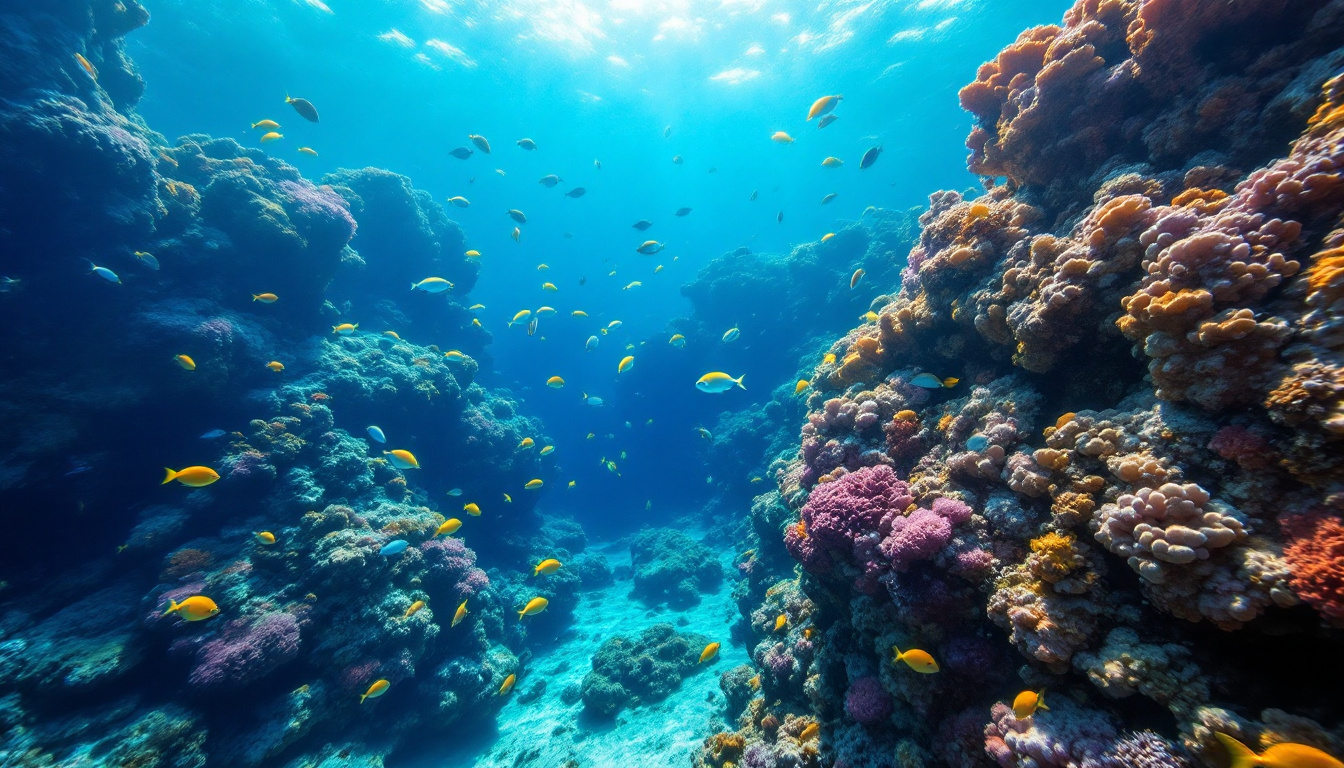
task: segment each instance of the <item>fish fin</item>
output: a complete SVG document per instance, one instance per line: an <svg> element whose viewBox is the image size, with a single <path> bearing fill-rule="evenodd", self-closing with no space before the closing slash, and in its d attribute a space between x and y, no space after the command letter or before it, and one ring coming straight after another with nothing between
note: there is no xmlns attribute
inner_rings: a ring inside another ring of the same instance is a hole
<svg viewBox="0 0 1344 768"><path fill-rule="evenodd" d="M1044 711L1050 711L1050 708L1044 704L1039 702L1038 699L1037 709Z"/></svg>
<svg viewBox="0 0 1344 768"><path fill-rule="evenodd" d="M903 654L897 645L892 645L892 650L894 653L893 663L895 663L903 660L902 658Z"/></svg>
<svg viewBox="0 0 1344 768"><path fill-rule="evenodd" d="M367 697L367 694L361 696L360 703L362 705Z"/></svg>
<svg viewBox="0 0 1344 768"><path fill-rule="evenodd" d="M1260 765L1259 757L1247 746L1230 736L1220 732L1215 732L1215 736L1227 751L1231 760L1230 768L1253 768Z"/></svg>
<svg viewBox="0 0 1344 768"><path fill-rule="evenodd" d="M175 471L169 468L165 468L166 475L164 479L161 484L166 484L170 482L174 479L176 475Z"/></svg>
<svg viewBox="0 0 1344 768"><path fill-rule="evenodd" d="M175 612L179 607L175 600L170 599L170 605L168 609L161 615L165 616L169 615Z"/></svg>
<svg viewBox="0 0 1344 768"><path fill-rule="evenodd" d="M737 386L745 391L745 387L742 382L745 375L745 374L740 376L735 380L734 380Z"/></svg>

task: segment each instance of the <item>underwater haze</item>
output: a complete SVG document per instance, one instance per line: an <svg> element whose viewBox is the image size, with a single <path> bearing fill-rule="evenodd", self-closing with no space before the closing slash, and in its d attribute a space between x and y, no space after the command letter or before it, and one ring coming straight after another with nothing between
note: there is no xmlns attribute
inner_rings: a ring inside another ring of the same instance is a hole
<svg viewBox="0 0 1344 768"><path fill-rule="evenodd" d="M526 768L1344 768L1344 143L1344 0L501 0L0 0L0 499L0 768L428 768L445 765Z"/></svg>

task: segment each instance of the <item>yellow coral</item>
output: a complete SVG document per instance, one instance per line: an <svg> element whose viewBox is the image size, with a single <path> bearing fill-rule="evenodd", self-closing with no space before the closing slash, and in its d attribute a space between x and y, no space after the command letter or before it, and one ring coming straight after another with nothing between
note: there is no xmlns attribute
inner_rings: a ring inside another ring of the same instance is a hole
<svg viewBox="0 0 1344 768"><path fill-rule="evenodd" d="M1054 583L1062 579L1084 562L1076 546L1076 540L1072 533L1060 533L1052 531L1029 542L1033 554L1029 561L1029 566L1034 574L1043 581Z"/></svg>

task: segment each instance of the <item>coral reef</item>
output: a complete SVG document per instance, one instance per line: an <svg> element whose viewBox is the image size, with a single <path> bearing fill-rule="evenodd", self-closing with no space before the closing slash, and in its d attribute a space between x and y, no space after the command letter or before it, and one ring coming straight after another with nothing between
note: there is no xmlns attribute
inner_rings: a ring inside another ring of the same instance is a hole
<svg viewBox="0 0 1344 768"><path fill-rule="evenodd" d="M678 529L643 529L632 541L630 547L633 576L633 594L651 602L667 602L674 606L686 606L698 602L700 593L718 588L723 578L723 572L714 552Z"/></svg>
<svg viewBox="0 0 1344 768"><path fill-rule="evenodd" d="M581 694L585 709L598 714L610 716L625 708L656 702L666 697L678 687L683 679L698 670L700 653L708 643L708 639L700 635L678 633L672 624L655 624L635 638L614 637L603 643L592 659L592 670L582 679Z"/></svg>

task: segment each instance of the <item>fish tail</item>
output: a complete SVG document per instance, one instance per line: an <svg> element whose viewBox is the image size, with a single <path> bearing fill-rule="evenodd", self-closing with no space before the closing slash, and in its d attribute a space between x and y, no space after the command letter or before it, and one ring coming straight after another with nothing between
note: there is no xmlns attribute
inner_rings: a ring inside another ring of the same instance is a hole
<svg viewBox="0 0 1344 768"><path fill-rule="evenodd" d="M1041 710L1050 711L1048 707L1044 704L1044 696L1046 692L1046 689L1042 689L1037 697L1037 708Z"/></svg>
<svg viewBox="0 0 1344 768"><path fill-rule="evenodd" d="M518 612L519 620L523 617L526 612L526 608Z"/></svg>
<svg viewBox="0 0 1344 768"><path fill-rule="evenodd" d="M745 391L745 387L742 382L745 375L745 374L740 376L735 380L734 380L737 386Z"/></svg>
<svg viewBox="0 0 1344 768"><path fill-rule="evenodd" d="M367 694L365 694L361 696L360 703L362 705L367 697Z"/></svg>
<svg viewBox="0 0 1344 768"><path fill-rule="evenodd" d="M174 600L170 599L170 604L168 609L161 615L166 616L171 614L178 610L179 606Z"/></svg>
<svg viewBox="0 0 1344 768"><path fill-rule="evenodd" d="M1050 708L1044 704L1039 702L1038 699L1037 710L1050 711Z"/></svg>
<svg viewBox="0 0 1344 768"><path fill-rule="evenodd" d="M1215 732L1215 736L1227 751L1231 760L1230 768L1253 768L1260 765L1259 757L1247 746L1230 736L1220 732Z"/></svg>
<svg viewBox="0 0 1344 768"><path fill-rule="evenodd" d="M161 484L166 484L170 482L174 479L176 475L175 471L169 468L165 468L166 475L164 479Z"/></svg>
<svg viewBox="0 0 1344 768"><path fill-rule="evenodd" d="M903 654L897 645L893 645L892 649L895 654L893 661L893 663L899 662L903 660Z"/></svg>

